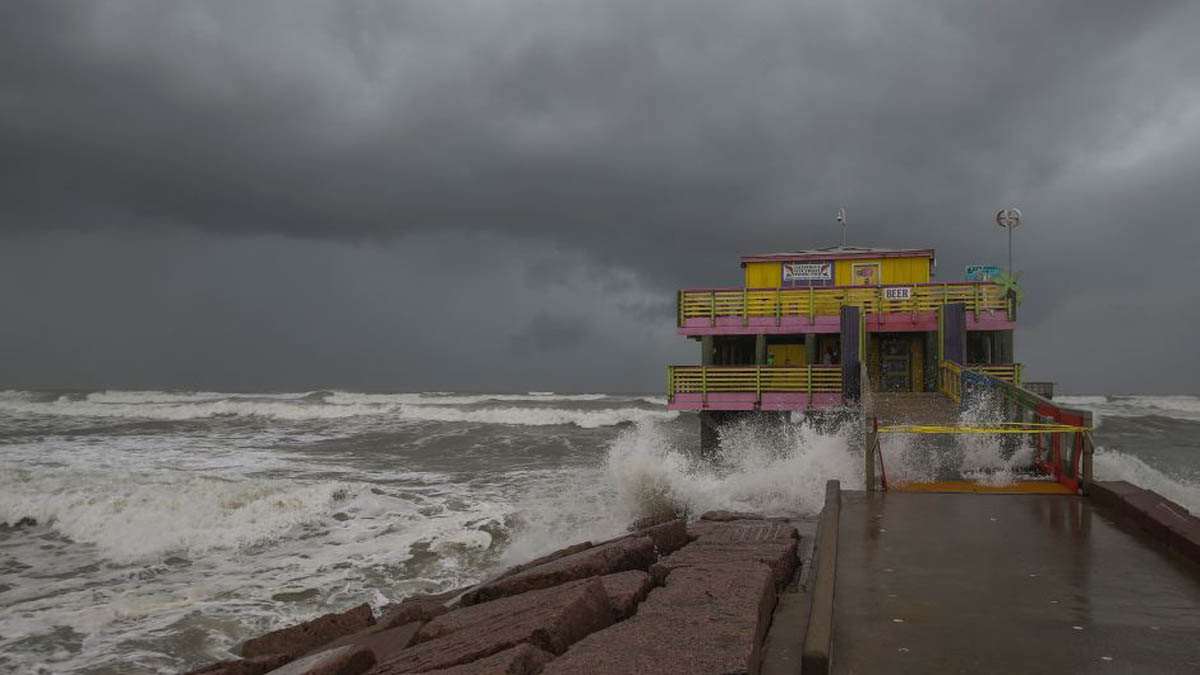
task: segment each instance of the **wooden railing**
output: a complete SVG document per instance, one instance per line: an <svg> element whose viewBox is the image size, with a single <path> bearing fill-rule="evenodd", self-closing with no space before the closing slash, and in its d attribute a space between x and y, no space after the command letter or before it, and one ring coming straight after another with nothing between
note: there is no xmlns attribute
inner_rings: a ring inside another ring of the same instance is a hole
<svg viewBox="0 0 1200 675"><path fill-rule="evenodd" d="M956 363L949 361L942 361L939 368L939 390L957 404L961 405L962 367Z"/></svg>
<svg viewBox="0 0 1200 675"><path fill-rule="evenodd" d="M763 392L838 393L842 392L842 371L840 365L804 366L668 366L668 399L672 401L677 393L755 393L761 396Z"/></svg>
<svg viewBox="0 0 1200 675"><path fill-rule="evenodd" d="M785 317L809 317L838 315L842 306L858 306L866 314L932 311L947 303L964 303L969 311L1007 311L1012 318L1014 308L1011 299L995 284L988 281L933 284L914 284L899 286L853 286L797 288L751 289L740 288L683 290L678 293L678 322L681 327L687 319L706 318L714 321L720 317L773 317L778 321ZM908 288L909 298L888 300L888 289Z"/></svg>
<svg viewBox="0 0 1200 675"><path fill-rule="evenodd" d="M961 406L965 397L969 403L985 391L1000 406L1004 419L1011 423L1030 427L1035 451L1035 463L1061 483L1075 490L1081 489L1086 492L1092 480L1094 445L1089 431L1092 425L1092 412L1063 407L1010 381L994 376L979 368L965 368L953 362L942 361L939 370L939 390ZM1068 429L1056 429L1064 425Z"/></svg>
<svg viewBox="0 0 1200 675"><path fill-rule="evenodd" d="M1018 363L1010 363L1008 364L971 364L967 366L968 369L986 374L990 376L1017 386L1021 386L1022 382L1022 365Z"/></svg>

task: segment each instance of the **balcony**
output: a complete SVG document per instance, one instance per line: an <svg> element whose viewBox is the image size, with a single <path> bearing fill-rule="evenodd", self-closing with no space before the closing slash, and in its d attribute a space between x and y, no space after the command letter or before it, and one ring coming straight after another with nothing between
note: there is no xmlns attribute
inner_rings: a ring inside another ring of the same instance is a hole
<svg viewBox="0 0 1200 675"><path fill-rule="evenodd" d="M959 303L966 305L968 330L991 330L1012 329L1015 319L1015 308L1011 299L1003 293L1000 286L989 281L895 286L857 286L756 289L733 288L683 290L678 293L678 333L685 335L777 334L788 333L834 333L840 331L840 311L843 306L858 306L867 318L867 331L937 331L937 309L944 304Z"/></svg>
<svg viewBox="0 0 1200 675"><path fill-rule="evenodd" d="M670 366L668 370L668 407L673 410L773 410L777 411L836 407L842 403L842 371L839 365L823 366Z"/></svg>

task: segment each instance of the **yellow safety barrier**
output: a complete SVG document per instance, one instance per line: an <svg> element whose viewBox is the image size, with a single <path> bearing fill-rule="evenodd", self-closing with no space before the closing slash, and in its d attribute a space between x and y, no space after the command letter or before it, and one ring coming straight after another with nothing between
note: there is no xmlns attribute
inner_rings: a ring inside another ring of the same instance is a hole
<svg viewBox="0 0 1200 675"><path fill-rule="evenodd" d="M678 393L754 392L760 394L764 392L836 393L842 392L842 374L840 366L668 366L668 396L672 398Z"/></svg>
<svg viewBox="0 0 1200 675"><path fill-rule="evenodd" d="M879 427L878 433L964 434L1019 434L1042 433L1075 432L1091 432L1091 428L1078 426L1049 423L997 422L990 426L969 425L961 426L917 425L905 424L891 425Z"/></svg>
<svg viewBox="0 0 1200 675"><path fill-rule="evenodd" d="M963 303L969 311L1012 311L1011 300L997 284L952 284L909 285L910 297L905 299L885 299L885 286L839 287L824 288L685 290L679 292L679 321L695 318L741 317L745 319L752 317L807 317L839 315L842 306L858 306L865 314L933 311L948 303Z"/></svg>

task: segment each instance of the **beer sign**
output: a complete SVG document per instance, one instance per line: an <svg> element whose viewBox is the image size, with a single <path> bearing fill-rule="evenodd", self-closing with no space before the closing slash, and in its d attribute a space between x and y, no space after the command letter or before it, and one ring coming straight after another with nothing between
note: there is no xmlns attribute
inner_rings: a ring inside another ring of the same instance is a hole
<svg viewBox="0 0 1200 675"><path fill-rule="evenodd" d="M885 300L908 300L912 298L912 287L887 287L883 289Z"/></svg>

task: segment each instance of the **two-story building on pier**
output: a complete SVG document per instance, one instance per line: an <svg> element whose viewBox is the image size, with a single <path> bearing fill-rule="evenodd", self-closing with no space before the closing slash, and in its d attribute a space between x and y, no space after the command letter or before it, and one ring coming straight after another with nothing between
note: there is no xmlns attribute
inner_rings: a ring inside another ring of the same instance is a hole
<svg viewBox="0 0 1200 675"><path fill-rule="evenodd" d="M860 361L865 361L870 382L881 392L937 392L938 363L949 359L1019 384L1022 370L1014 358L1015 300L993 281L935 282L935 252L931 249L890 249L841 246L743 257L744 285L734 288L702 288L682 290L677 293L677 333L700 343L700 364L670 366L668 374L668 404L671 409L700 412L703 444L710 448L718 425L747 413L813 411L838 408L859 397Z"/></svg>

